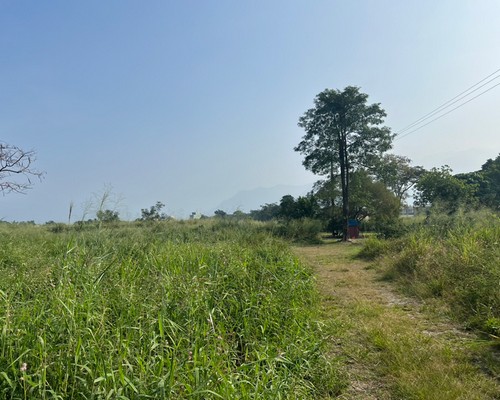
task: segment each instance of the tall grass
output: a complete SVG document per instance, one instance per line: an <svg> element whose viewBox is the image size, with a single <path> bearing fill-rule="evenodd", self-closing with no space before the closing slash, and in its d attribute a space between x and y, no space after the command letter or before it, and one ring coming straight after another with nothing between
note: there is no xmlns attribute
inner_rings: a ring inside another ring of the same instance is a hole
<svg viewBox="0 0 500 400"><path fill-rule="evenodd" d="M124 224L111 228L59 229L54 233L42 227L0 226L0 398L11 399L128 399L152 398L233 399L301 399L325 397L338 390L340 383L323 356L321 332L316 320L317 300L310 272L302 267L283 242L273 238L256 224L211 221L194 223L169 221L155 224Z"/></svg>
<svg viewBox="0 0 500 400"><path fill-rule="evenodd" d="M373 240L362 254L369 256L379 253L390 253L384 261L388 266L387 275L401 281L408 292L423 298L438 298L447 304L453 315L468 326L485 331L500 337L500 218L496 214L484 211L480 212L459 213L452 216L440 214L430 216L424 224L416 227L401 239L386 243Z"/></svg>

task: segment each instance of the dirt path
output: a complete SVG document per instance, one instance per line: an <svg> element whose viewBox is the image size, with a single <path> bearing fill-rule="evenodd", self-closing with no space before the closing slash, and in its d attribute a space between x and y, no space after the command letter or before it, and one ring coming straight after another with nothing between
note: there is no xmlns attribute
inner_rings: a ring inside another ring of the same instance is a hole
<svg viewBox="0 0 500 400"><path fill-rule="evenodd" d="M500 398L500 388L491 377L482 376L477 366L465 365L462 349L475 340L472 336L458 329L448 321L438 318L423 310L423 304L397 294L392 285L380 279L380 274L366 262L352 258L361 245L353 244L330 243L326 245L295 247L296 254L313 269L322 298L325 316L335 321L331 329L331 356L342 359L348 384L340 399L443 399L491 399Z"/></svg>

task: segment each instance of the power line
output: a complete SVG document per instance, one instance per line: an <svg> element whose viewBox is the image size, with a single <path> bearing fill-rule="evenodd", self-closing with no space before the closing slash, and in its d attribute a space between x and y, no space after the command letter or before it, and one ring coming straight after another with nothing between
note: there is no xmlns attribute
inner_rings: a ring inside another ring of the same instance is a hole
<svg viewBox="0 0 500 400"><path fill-rule="evenodd" d="M398 136L410 129L421 124L421 123L456 103L461 100L467 97L478 90L490 83L494 80L500 77L500 75L498 75L479 86L477 86L500 71L499 69L484 78L467 89L441 105L433 110L397 132L396 135ZM431 122L435 120L441 118L439 117L431 121ZM421 126L422 127L428 125L428 123ZM453 109L461 107L461 105ZM411 131L413 132L420 128ZM444 115L449 114L446 112ZM492 88L496 86L495 84ZM471 91L474 87L475 89ZM467 102L462 104L466 104L468 101ZM480 96L476 96L475 98Z"/></svg>
<svg viewBox="0 0 500 400"><path fill-rule="evenodd" d="M494 80L500 77L500 75L498 75L491 79L482 85L479 86L473 90L462 96L459 95L450 100L439 107L433 111L427 114L423 117L398 132L398 135L417 125L427 119L435 115L463 99L485 86ZM464 93L466 92L461 92Z"/></svg>
<svg viewBox="0 0 500 400"><path fill-rule="evenodd" d="M494 88L500 85L500 83L498 83L484 91L461 104L435 118L423 125L422 125L415 129L402 135L398 135L394 140L398 140L426 126L439 119L461 107L480 96L488 92Z"/></svg>

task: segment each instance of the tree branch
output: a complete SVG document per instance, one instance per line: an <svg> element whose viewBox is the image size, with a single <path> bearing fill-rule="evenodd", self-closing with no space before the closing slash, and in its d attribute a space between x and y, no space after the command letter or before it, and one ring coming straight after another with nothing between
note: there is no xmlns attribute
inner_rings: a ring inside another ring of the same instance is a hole
<svg viewBox="0 0 500 400"><path fill-rule="evenodd" d="M4 194L12 192L23 193L32 187L31 177L35 177L40 180L43 178L44 172L39 171L33 167L33 164L36 159L36 153L32 150L26 151L16 146L2 143L0 145L0 191ZM20 175L24 176L25 182L14 179L14 177Z"/></svg>

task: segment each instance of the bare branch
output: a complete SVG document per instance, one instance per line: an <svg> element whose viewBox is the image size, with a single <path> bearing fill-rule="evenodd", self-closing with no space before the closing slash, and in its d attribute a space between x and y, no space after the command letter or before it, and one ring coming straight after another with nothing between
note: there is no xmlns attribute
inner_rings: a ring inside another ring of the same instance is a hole
<svg viewBox="0 0 500 400"><path fill-rule="evenodd" d="M36 153L32 150L26 151L16 146L3 143L0 143L0 190L4 195L11 192L24 193L33 186L31 178L35 177L40 180L44 177L44 172L39 171L32 166L36 159Z"/></svg>

